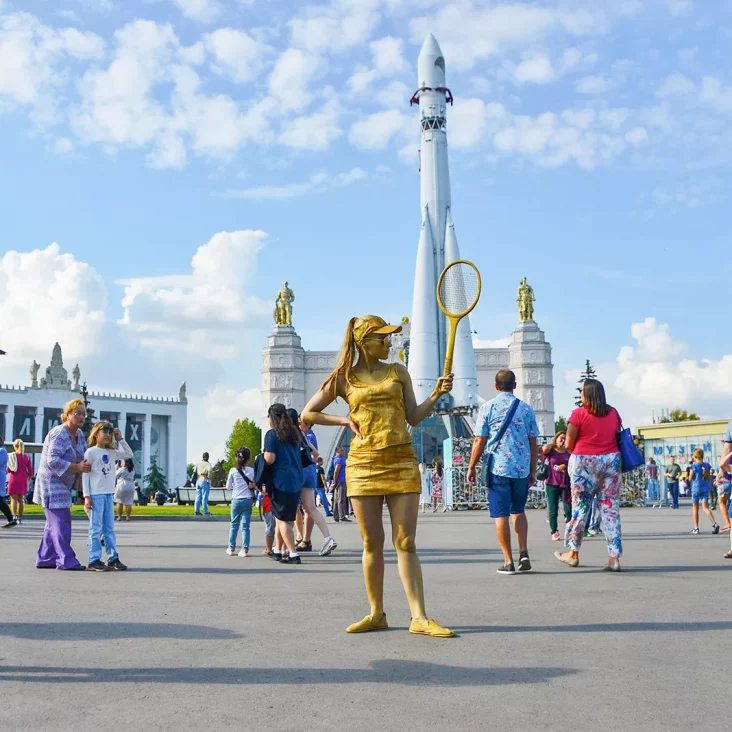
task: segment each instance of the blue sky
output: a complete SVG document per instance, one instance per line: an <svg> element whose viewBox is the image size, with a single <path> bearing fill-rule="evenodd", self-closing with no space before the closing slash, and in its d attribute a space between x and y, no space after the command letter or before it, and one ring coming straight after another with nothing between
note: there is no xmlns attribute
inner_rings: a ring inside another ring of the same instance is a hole
<svg viewBox="0 0 732 732"><path fill-rule="evenodd" d="M190 451L221 445L235 416L258 416L259 355L270 327L273 296L286 278L296 292L295 324L306 348L327 349L339 345L347 316L370 311L395 319L410 314L414 258L420 226L417 111L407 104L416 84L416 58L425 34L432 30L442 46L455 105L447 113L454 217L462 254L479 264L486 287L472 324L481 342L506 338L516 325L515 285L525 275L536 291L536 318L554 349L557 412L568 413L578 370L589 357L628 420L639 424L663 407L693 408L708 417L732 415L732 348L719 332L729 307L730 247L729 187L732 152L732 3L683 0L502 2L409 0L335 0L310 4L268 0L23 0L0 0L0 308L5 356L0 382L24 383L31 360L47 363L54 340L61 341L67 361L79 361L90 385L107 390L172 394L188 380Z"/></svg>

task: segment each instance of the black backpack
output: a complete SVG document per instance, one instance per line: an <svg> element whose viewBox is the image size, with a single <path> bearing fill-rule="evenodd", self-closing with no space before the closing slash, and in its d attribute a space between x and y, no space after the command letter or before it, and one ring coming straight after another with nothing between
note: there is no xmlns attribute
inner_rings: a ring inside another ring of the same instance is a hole
<svg viewBox="0 0 732 732"><path fill-rule="evenodd" d="M273 476L273 466L268 464L267 463L264 458L264 454L260 453L255 458L253 467L254 473L254 482L258 489L262 490L262 486L274 487Z"/></svg>

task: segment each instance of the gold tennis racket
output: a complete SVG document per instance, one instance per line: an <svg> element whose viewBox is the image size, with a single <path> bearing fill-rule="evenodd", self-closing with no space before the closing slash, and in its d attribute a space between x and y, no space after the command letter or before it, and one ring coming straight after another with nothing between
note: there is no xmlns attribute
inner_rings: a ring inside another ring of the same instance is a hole
<svg viewBox="0 0 732 732"><path fill-rule="evenodd" d="M447 318L449 323L449 330L443 375L448 376L452 371L455 342L458 325L461 319L467 316L477 305L481 292L481 279L479 271L473 263L466 260L457 260L448 264L440 275L437 286L437 299L440 308Z"/></svg>

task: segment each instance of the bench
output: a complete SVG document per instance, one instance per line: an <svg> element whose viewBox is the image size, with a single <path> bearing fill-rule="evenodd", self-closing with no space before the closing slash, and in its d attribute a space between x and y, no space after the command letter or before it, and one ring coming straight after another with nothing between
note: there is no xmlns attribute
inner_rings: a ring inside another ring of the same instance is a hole
<svg viewBox="0 0 732 732"><path fill-rule="evenodd" d="M221 504L230 505L232 500L230 491L222 487L217 488L211 487L209 493L209 497L208 501L209 505L217 505ZM196 492L196 487L176 487L177 500L179 505L195 504Z"/></svg>

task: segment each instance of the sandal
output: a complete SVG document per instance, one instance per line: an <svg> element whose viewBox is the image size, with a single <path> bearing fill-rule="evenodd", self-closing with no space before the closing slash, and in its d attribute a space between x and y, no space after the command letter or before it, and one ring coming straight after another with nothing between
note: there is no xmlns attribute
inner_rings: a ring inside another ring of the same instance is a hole
<svg viewBox="0 0 732 732"><path fill-rule="evenodd" d="M311 552L312 550L312 541L307 541L302 540L296 544L296 548L298 551Z"/></svg>
<svg viewBox="0 0 732 732"><path fill-rule="evenodd" d="M576 567L579 565L579 561L578 557L574 558L564 557L561 552L555 550L554 556L561 562L571 567Z"/></svg>
<svg viewBox="0 0 732 732"><path fill-rule="evenodd" d="M732 550L729 551L723 555L723 558L728 559L732 559Z"/></svg>

